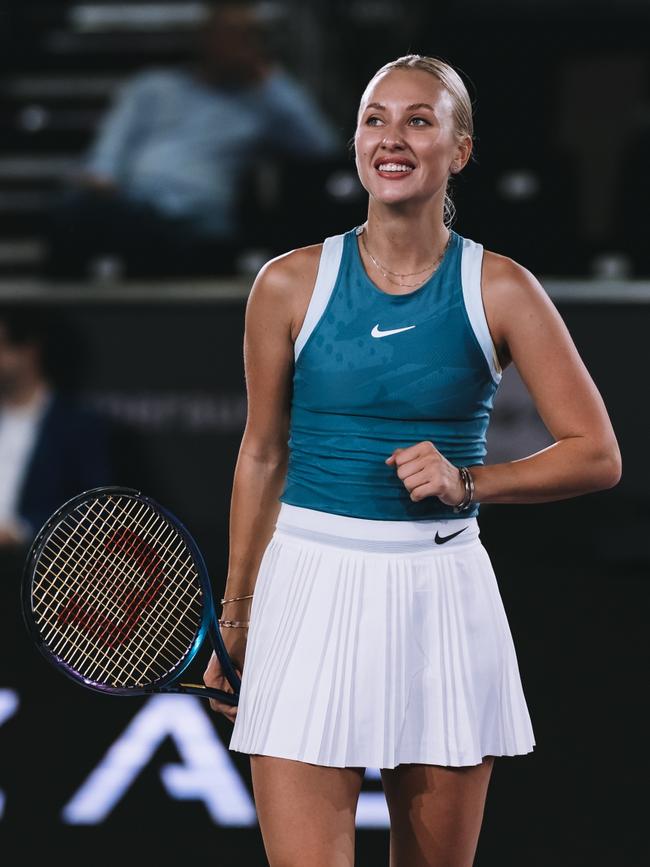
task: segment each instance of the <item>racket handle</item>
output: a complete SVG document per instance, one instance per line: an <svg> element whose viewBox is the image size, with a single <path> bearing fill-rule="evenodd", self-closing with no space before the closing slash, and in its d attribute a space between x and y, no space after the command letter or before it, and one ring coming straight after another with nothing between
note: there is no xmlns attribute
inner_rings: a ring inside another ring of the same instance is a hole
<svg viewBox="0 0 650 867"><path fill-rule="evenodd" d="M225 647L220 630L213 613L209 626L209 634L213 647L222 666L223 672L236 694L239 694L241 686L241 681L234 667L231 659Z"/></svg>
<svg viewBox="0 0 650 867"><path fill-rule="evenodd" d="M146 689L145 692L149 694L158 693L168 693L193 695L207 699L213 698L231 706L237 706L239 697L237 694L223 691L215 688L202 686L197 684L181 684L183 683L165 687L160 687L153 689Z"/></svg>

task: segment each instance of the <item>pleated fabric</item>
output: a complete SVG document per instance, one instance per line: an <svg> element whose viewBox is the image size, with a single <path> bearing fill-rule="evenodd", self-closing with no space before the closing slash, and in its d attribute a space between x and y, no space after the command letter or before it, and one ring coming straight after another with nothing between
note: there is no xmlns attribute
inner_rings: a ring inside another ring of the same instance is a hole
<svg viewBox="0 0 650 867"><path fill-rule="evenodd" d="M230 750L289 758L319 765L390 768L406 762L458 766L479 764L486 755L504 756L531 753L536 741L523 691L513 640L490 558L480 540L477 518L404 522L350 518L282 504L276 527L261 562L254 591L239 705L229 746ZM438 545L434 536L456 536Z"/></svg>

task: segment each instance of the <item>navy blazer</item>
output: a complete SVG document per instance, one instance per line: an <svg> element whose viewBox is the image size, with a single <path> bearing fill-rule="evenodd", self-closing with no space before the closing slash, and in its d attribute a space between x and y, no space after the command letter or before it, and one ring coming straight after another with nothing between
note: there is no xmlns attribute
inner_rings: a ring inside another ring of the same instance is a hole
<svg viewBox="0 0 650 867"><path fill-rule="evenodd" d="M17 512L30 525L34 536L49 516L64 502L77 494L94 487L113 484L112 479L108 430L105 422L91 410L81 407L74 399L55 392L41 420L35 443L23 479L18 498Z"/></svg>

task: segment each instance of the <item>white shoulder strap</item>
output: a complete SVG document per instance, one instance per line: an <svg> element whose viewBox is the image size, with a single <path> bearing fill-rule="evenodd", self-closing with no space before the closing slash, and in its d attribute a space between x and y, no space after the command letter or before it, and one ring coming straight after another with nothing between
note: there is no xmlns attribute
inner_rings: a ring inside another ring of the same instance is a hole
<svg viewBox="0 0 650 867"><path fill-rule="evenodd" d="M343 252L345 234L341 234L324 239L317 275L314 288L303 323L294 345L294 361L296 361L305 343L320 319L327 305L337 279Z"/></svg>
<svg viewBox="0 0 650 867"><path fill-rule="evenodd" d="M467 238L463 238L461 269L462 288L465 305L472 327L488 363L493 380L498 385L502 377L502 372L489 329L482 298L481 285L481 272L484 249L482 245Z"/></svg>

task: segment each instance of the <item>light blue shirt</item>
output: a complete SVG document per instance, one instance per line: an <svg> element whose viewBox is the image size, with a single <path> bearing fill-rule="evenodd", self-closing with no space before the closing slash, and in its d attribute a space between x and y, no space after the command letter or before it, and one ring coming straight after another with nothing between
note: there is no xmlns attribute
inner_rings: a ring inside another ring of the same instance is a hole
<svg viewBox="0 0 650 867"><path fill-rule="evenodd" d="M162 70L140 73L123 86L114 105L101 124L99 134L84 163L85 170L117 182L128 198L152 204L167 215L193 218L197 229L207 234L228 238L236 234L235 206L242 174L256 155L270 153L294 154L299 157L331 157L344 152L343 144L305 89L278 67L262 83L250 86L211 86L183 70Z"/></svg>

